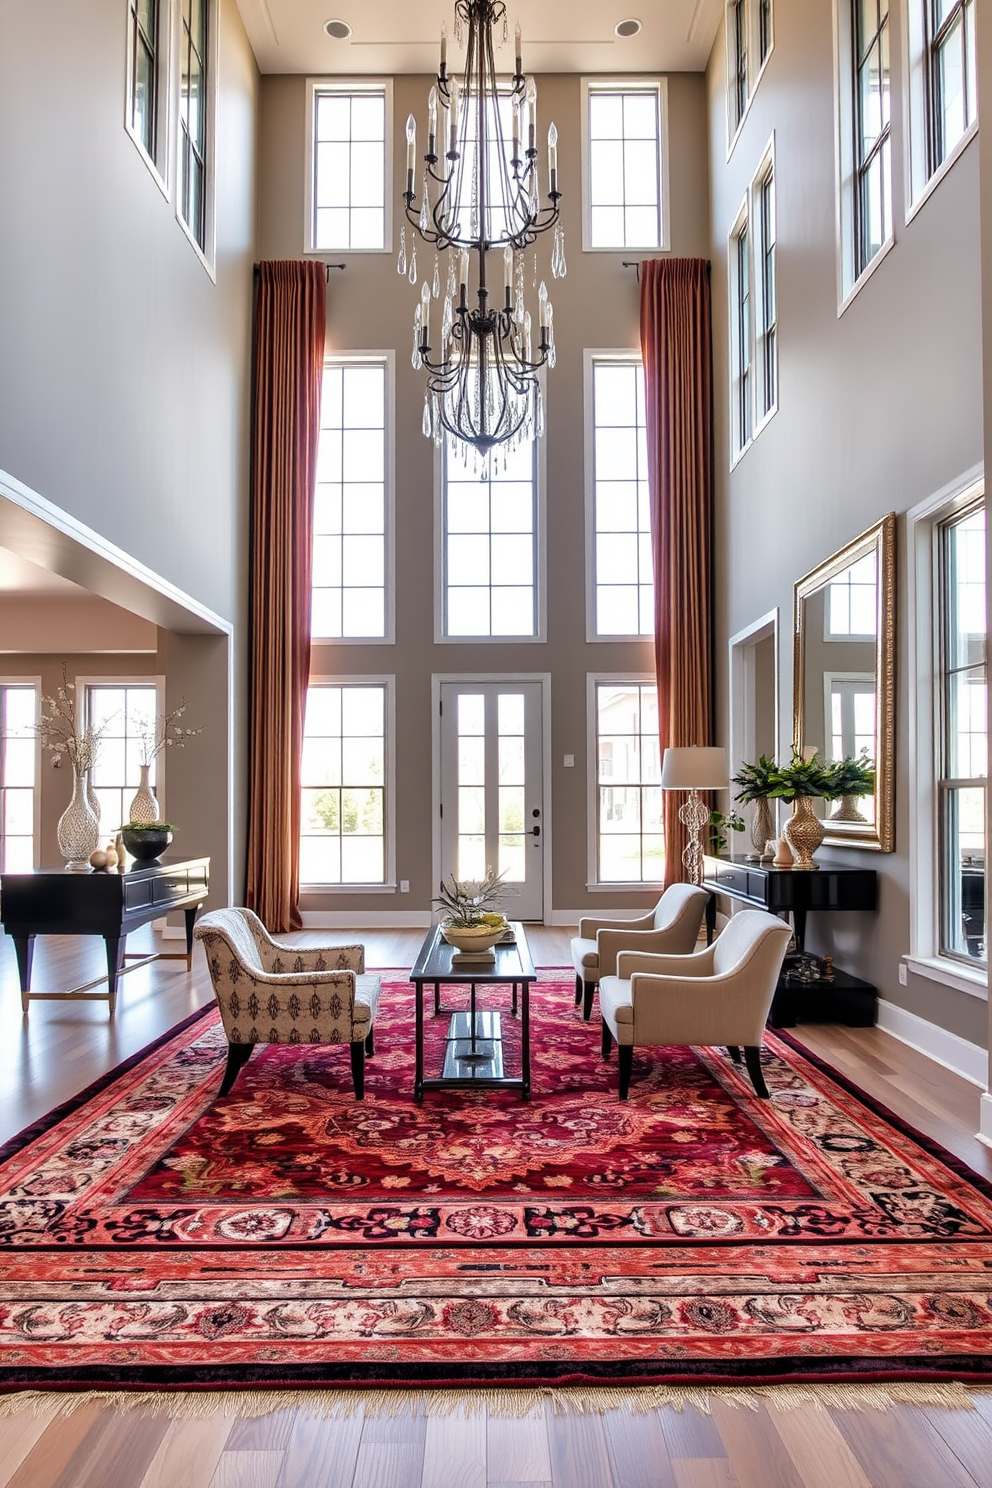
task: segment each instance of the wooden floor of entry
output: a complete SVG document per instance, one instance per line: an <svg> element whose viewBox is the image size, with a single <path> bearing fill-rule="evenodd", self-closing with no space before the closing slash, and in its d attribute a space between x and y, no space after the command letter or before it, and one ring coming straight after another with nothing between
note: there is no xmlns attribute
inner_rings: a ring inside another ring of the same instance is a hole
<svg viewBox="0 0 992 1488"><path fill-rule="evenodd" d="M860 1401L779 1409L779 1395L743 1408L711 1392L707 1407L585 1410L581 1399L532 1403L522 1416L487 1406L473 1413L432 1414L424 1392L406 1391L393 1414L359 1407L347 1415L326 1417L307 1407L305 1398L254 1419L240 1420L223 1400L202 1419L150 1397L132 1412L93 1400L66 1416L53 1404L22 1404L0 1419L0 1488L395 1488L992 1488L992 1389L972 1393L972 1410L918 1402L882 1408ZM22 1022L12 944L0 935L0 1141L11 1136L212 998L206 967L198 950L189 976L180 963L154 962L126 978L113 1022L101 1004L39 1003ZM796 1031L805 1042L903 1117L992 1178L992 1152L973 1137L979 1123L979 1090L878 1030L802 1025ZM36 951L38 985L72 985L102 954L102 943L51 939ZM368 967L410 969L423 931L363 931ZM569 966L568 928L528 927L528 941L537 966ZM334 934L310 932L303 939L327 941Z"/></svg>

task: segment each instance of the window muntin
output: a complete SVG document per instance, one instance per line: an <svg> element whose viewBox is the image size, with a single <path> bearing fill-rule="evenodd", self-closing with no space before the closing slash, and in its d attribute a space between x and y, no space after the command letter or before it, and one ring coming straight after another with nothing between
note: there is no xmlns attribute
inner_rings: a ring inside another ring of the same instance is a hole
<svg viewBox="0 0 992 1488"><path fill-rule="evenodd" d="M979 505L941 524L937 530L938 586L940 620L938 762L939 919L941 955L987 963L985 889L985 804L987 765L987 649L985 595L985 512Z"/></svg>
<svg viewBox="0 0 992 1488"><path fill-rule="evenodd" d="M758 391L758 415L761 419L777 405L777 304L775 192L773 168L769 168L759 182L757 189L757 214L760 234L759 319L757 338L761 376Z"/></svg>
<svg viewBox="0 0 992 1488"><path fill-rule="evenodd" d="M654 684L605 680L596 682L594 707L596 782L596 882L601 883L659 883L664 877L664 851L657 698L657 688Z"/></svg>
<svg viewBox="0 0 992 1488"><path fill-rule="evenodd" d="M311 627L315 639L385 639L387 635L387 603L386 580L388 506L387 475L387 360L334 358L326 362L323 376L314 514Z"/></svg>
<svg viewBox="0 0 992 1488"><path fill-rule="evenodd" d="M34 834L37 748L37 693L34 685L0 685L0 871L11 873L30 872L34 866Z"/></svg>
<svg viewBox="0 0 992 1488"><path fill-rule="evenodd" d="M977 117L976 5L973 0L926 0L929 37L929 79L931 91L931 168L936 169L950 154Z"/></svg>
<svg viewBox="0 0 992 1488"><path fill-rule="evenodd" d="M890 119L890 85L888 0L853 0L854 130L854 230L855 276L861 274L892 234Z"/></svg>
<svg viewBox="0 0 992 1488"><path fill-rule="evenodd" d="M160 708L158 689L154 683L143 684L91 683L86 685L85 700L86 717L90 723L103 729L95 766L91 772L90 781L99 804L101 831L112 833L129 820L130 803L140 783L140 769L143 736L153 741ZM152 760L149 773L149 784L154 791L156 784L156 760Z"/></svg>
<svg viewBox="0 0 992 1488"><path fill-rule="evenodd" d="M308 688L302 753L300 880L303 885L378 885L386 882L386 803L387 686L382 683L313 684Z"/></svg>
<svg viewBox="0 0 992 1488"><path fill-rule="evenodd" d="M387 89L383 84L364 87L320 85L313 88L311 205L308 248L312 251L383 251L386 247L387 220L386 195Z"/></svg>
<svg viewBox="0 0 992 1488"><path fill-rule="evenodd" d="M442 633L445 638L530 638L538 636L537 539L538 519L537 440L524 441L514 449L491 456L480 476L475 453L448 438L442 448L442 492L443 600Z"/></svg>
<svg viewBox="0 0 992 1488"><path fill-rule="evenodd" d="M212 85L209 75L209 16L210 0L181 0L178 180L178 209L180 217L197 245L206 253L207 244L207 203L209 91Z"/></svg>
<svg viewBox="0 0 992 1488"><path fill-rule="evenodd" d="M664 247L662 179L662 103L659 85L590 84L587 89L588 166L586 176L588 206L586 247L592 250Z"/></svg>
<svg viewBox="0 0 992 1488"><path fill-rule="evenodd" d="M593 634L598 637L652 636L655 628L653 562L651 541L643 367L639 356L592 358L592 471L594 547L593 560Z"/></svg>

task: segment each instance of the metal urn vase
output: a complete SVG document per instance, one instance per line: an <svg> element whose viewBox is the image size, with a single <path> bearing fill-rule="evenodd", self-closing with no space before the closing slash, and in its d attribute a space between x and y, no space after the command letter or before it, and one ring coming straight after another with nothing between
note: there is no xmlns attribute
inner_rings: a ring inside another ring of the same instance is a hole
<svg viewBox="0 0 992 1488"><path fill-rule="evenodd" d="M139 787L129 806L129 821L138 824L153 824L159 820L159 806L149 784L150 765L141 764L140 769L140 780Z"/></svg>
<svg viewBox="0 0 992 1488"><path fill-rule="evenodd" d="M820 866L813 861L813 854L823 841L824 827L813 811L813 798L809 796L798 796L794 799L792 814L784 826L784 834L795 857L794 870L815 870Z"/></svg>
<svg viewBox="0 0 992 1488"><path fill-rule="evenodd" d="M89 858L99 844L99 820L88 803L85 776L74 769L73 774L73 791L70 803L60 818L57 827L57 838L60 852L66 860L66 868L75 871L90 871Z"/></svg>

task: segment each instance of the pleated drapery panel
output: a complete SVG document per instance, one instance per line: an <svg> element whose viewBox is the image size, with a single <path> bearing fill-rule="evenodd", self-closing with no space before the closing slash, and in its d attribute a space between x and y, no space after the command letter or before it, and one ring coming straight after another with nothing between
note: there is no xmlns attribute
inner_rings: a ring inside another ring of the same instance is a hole
<svg viewBox="0 0 992 1488"><path fill-rule="evenodd" d="M661 749L713 743L712 528L713 494L711 301L708 263L701 259L648 260L641 264L640 333L645 382L647 438L655 582L655 645ZM681 853L687 839L677 812L684 798L680 792L664 792L665 886L682 877Z"/></svg>
<svg viewBox="0 0 992 1488"><path fill-rule="evenodd" d="M254 327L250 627L250 742L246 901L271 932L300 928L299 861L302 741L310 659L312 529L326 322L326 270L318 262L262 262L258 269Z"/></svg>

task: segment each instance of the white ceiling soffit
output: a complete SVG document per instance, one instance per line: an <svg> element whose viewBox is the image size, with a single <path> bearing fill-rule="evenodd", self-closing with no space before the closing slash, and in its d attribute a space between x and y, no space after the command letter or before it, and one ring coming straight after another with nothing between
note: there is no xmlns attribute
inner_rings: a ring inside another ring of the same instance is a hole
<svg viewBox="0 0 992 1488"><path fill-rule="evenodd" d="M445 22L449 36L449 63L462 55L453 42L453 4L448 0L274 0L236 0L262 74L362 75L429 74L436 72L440 26ZM656 73L704 70L723 11L723 0L612 0L608 8L599 0L531 0L525 5L508 0L507 11L511 48L513 28L519 19L522 29L524 70L528 73ZM350 38L338 40L325 34L324 22L338 18L352 28ZM615 36L615 25L633 17L642 22L640 34L626 39Z"/></svg>

